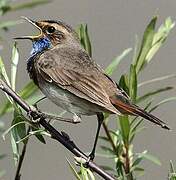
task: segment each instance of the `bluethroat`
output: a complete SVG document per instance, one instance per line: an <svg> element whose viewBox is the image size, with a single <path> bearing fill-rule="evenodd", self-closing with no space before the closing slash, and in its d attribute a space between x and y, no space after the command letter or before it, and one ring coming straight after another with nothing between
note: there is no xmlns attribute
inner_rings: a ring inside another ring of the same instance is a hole
<svg viewBox="0 0 176 180"><path fill-rule="evenodd" d="M48 20L36 21L26 18L25 19L30 23L36 27L41 32L35 36L23 36L16 39L28 39L32 40L32 50L29 58L27 62L27 70L31 78L47 98L48 98L54 103L65 110L72 113L75 121L79 121L82 115L97 115L98 122L98 126L93 148L89 158L94 159L95 150L100 129L103 119L103 113L106 112L111 114L124 115L122 114L129 115L140 116L164 128L169 130L169 127L162 121L158 118L142 109L131 102L128 96L123 89L120 88L86 52L81 45L77 35L73 28L61 21Z"/></svg>

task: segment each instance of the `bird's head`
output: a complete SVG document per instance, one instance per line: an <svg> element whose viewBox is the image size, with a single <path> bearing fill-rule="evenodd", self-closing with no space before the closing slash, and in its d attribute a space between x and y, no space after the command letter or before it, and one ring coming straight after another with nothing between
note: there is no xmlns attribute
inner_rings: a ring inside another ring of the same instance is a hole
<svg viewBox="0 0 176 180"><path fill-rule="evenodd" d="M61 21L47 20L39 21L35 21L25 17L22 18L24 19L33 25L40 31L38 35L30 36L23 36L15 38L16 39L28 39L32 40L33 44L33 49L31 53L34 54L45 49L48 49L54 47L58 45L67 46L71 45L72 46L80 44L76 33L70 26L65 23Z"/></svg>

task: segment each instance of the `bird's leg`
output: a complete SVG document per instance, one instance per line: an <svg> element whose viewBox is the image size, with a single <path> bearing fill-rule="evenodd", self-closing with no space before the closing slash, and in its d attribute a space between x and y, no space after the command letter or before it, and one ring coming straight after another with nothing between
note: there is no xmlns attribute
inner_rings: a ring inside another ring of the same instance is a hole
<svg viewBox="0 0 176 180"><path fill-rule="evenodd" d="M42 97L42 98L36 101L33 105L32 107L31 105L31 109L27 114L29 118L29 120L30 118L33 123L38 123L40 120L41 116L44 116L44 112L43 114L38 108L37 104L41 101L47 97Z"/></svg>
<svg viewBox="0 0 176 180"><path fill-rule="evenodd" d="M81 118L78 116L76 115L72 117L74 118L70 118L60 117L59 116L50 114L44 113L47 119L49 119L49 121L53 120L56 121L60 121L69 123L76 124L81 122Z"/></svg>
<svg viewBox="0 0 176 180"><path fill-rule="evenodd" d="M37 104L41 101L47 98L46 97L45 95L44 97L43 97L35 102L33 105L36 109L38 109L38 105Z"/></svg>
<svg viewBox="0 0 176 180"><path fill-rule="evenodd" d="M95 152L97 143L100 130L102 122L103 122L104 118L103 113L98 113L97 116L98 121L98 125L96 134L94 143L93 148L89 156L90 160L93 160L95 156Z"/></svg>
<svg viewBox="0 0 176 180"><path fill-rule="evenodd" d="M81 120L80 116L79 116L75 114L74 114L73 118L65 118L57 116L58 115L49 114L45 112L41 112L37 105L40 101L44 100L47 97L42 97L42 98L36 101L33 106L36 108L31 108L31 111L27 114L30 119L35 123L39 123L37 122L40 121L40 117L43 116L46 120L47 118L49 122L52 120L63 121L61 122L66 122L74 124L80 123L81 121ZM40 113L40 116L36 115Z"/></svg>

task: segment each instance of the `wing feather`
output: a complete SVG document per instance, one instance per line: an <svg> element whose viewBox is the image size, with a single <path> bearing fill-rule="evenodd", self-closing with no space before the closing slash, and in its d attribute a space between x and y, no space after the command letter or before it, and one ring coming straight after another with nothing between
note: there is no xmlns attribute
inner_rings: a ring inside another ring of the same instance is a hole
<svg viewBox="0 0 176 180"><path fill-rule="evenodd" d="M116 109L111 103L108 95L101 80L103 73L99 66L94 63L87 54L82 50L75 52L69 49L69 54L65 53L65 49L58 49L57 48L57 52L53 52L49 51L43 54L38 61L37 68L40 74L43 74L44 79L46 76L50 78L49 81L53 81L56 85L62 88L67 90L75 95L88 101L96 104L114 113L119 113ZM51 60L56 61L51 67ZM50 62L50 66L46 64Z"/></svg>

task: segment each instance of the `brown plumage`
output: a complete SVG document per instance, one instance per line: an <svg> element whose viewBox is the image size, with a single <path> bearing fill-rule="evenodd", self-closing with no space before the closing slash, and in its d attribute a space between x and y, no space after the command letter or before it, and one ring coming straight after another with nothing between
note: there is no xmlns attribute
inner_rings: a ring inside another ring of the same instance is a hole
<svg viewBox="0 0 176 180"><path fill-rule="evenodd" d="M101 113L106 112L113 114L125 114L129 115L140 116L166 129L170 128L162 121L153 115L148 113L132 103L126 94L110 77L106 75L103 69L85 52L80 43L75 32L71 27L60 21L43 21L35 22L26 18L30 22L36 26L41 32L38 36L34 36L20 37L31 39L33 42L33 50L30 58L28 62L28 71L30 76L46 96L57 105L79 117L82 115L97 115L99 120L99 125L96 138L95 146L97 139L102 119ZM95 145L92 154L94 155Z"/></svg>

